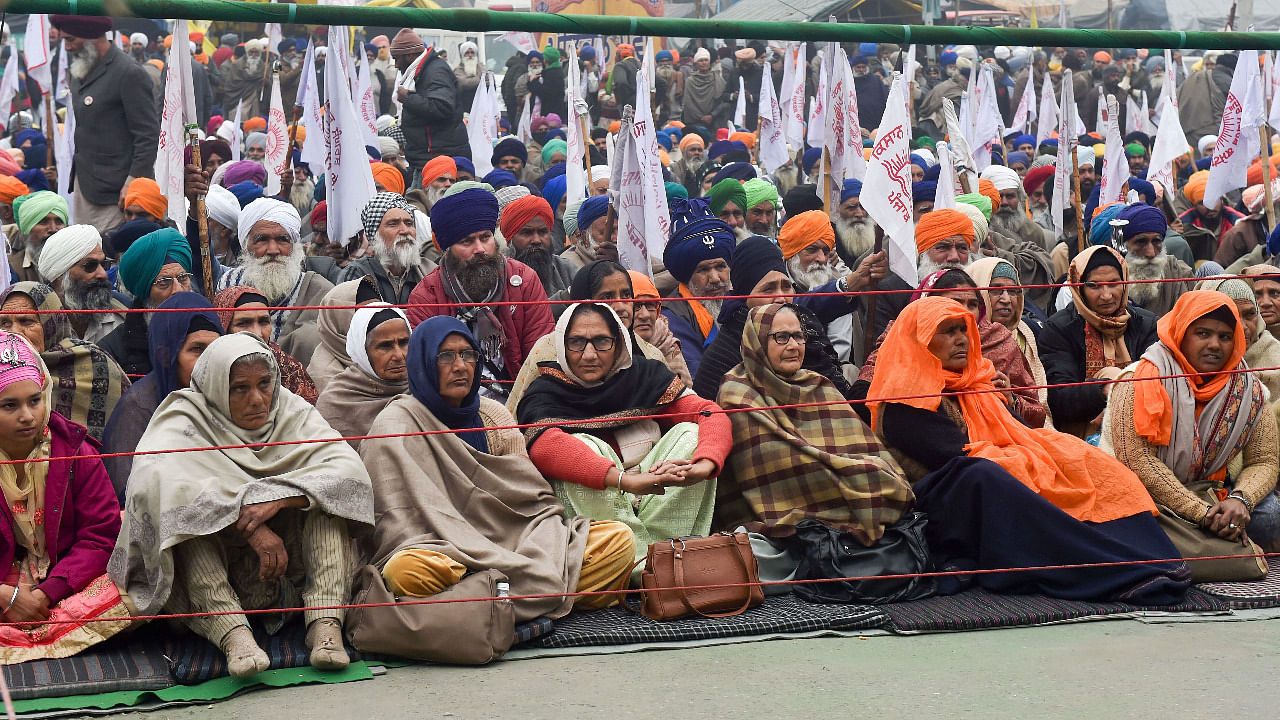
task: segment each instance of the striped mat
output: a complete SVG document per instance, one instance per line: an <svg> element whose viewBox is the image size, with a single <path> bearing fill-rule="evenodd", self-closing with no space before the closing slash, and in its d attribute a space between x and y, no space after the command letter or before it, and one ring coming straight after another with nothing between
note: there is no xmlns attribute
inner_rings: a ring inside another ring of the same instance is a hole
<svg viewBox="0 0 1280 720"><path fill-rule="evenodd" d="M1232 609L1250 609L1280 607L1280 558L1268 558L1269 570L1267 576L1262 581L1250 582L1208 583L1201 584L1196 587L1221 599Z"/></svg>

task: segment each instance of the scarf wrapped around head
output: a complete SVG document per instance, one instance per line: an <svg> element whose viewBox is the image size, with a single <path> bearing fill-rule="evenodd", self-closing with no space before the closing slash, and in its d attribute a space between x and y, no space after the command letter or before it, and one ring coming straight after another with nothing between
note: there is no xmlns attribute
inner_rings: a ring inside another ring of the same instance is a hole
<svg viewBox="0 0 1280 720"><path fill-rule="evenodd" d="M1085 378L1093 378L1099 370L1108 367L1124 368L1132 361L1124 338L1130 316L1128 310L1127 284L1117 288L1121 295L1120 311L1114 316L1102 317L1089 307L1079 285L1072 285L1071 292L1074 307L1085 320ZM1128 273L1123 257L1115 250L1107 246L1095 245L1082 251L1072 261L1068 271L1068 283L1081 283L1086 281L1093 270L1106 265L1117 267L1123 281L1128 281Z"/></svg>
<svg viewBox="0 0 1280 720"><path fill-rule="evenodd" d="M451 406L440 394L437 356L444 341L451 335L456 334L466 339L472 348L479 353L479 348L466 325L457 319L449 316L435 316L421 323L412 333L408 349L409 389L414 398L428 408L434 416L451 429L472 431L458 433L457 437L480 452L489 452L488 445L479 411L480 403L480 368L475 368L471 389L458 407Z"/></svg>
<svg viewBox="0 0 1280 720"><path fill-rule="evenodd" d="M199 330L211 330L223 335L225 325L204 296L193 292L177 292L158 306L162 309L185 309L191 312L170 312L156 313L148 327L147 337L156 393L155 401L157 406L173 391L180 389L178 378L177 361L188 335Z"/></svg>
<svg viewBox="0 0 1280 720"><path fill-rule="evenodd" d="M380 379L372 366L367 347L369 334L377 327L386 322L401 320L409 329L409 323L404 311L394 307L387 303L378 301L367 304L354 311L346 337L346 351L353 363L371 378Z"/></svg>
<svg viewBox="0 0 1280 720"><path fill-rule="evenodd" d="M366 240L371 243L380 242L378 231L385 214L393 209L399 209L405 211L412 218L414 214L414 207L401 195L395 192L379 192L370 199L361 210L361 218Z"/></svg>
<svg viewBox="0 0 1280 720"><path fill-rule="evenodd" d="M947 298L927 297L906 305L880 347L881 356L894 359L895 373L876 373L867 396L874 429L880 425L884 402L895 402L931 412L937 411L947 391L960 408L969 435L964 454L993 461L1038 494L1078 520L1099 523L1147 512L1156 514L1155 504L1135 473L1111 456L1079 439L1053 430L1027 428L1008 410L1003 395L993 390L994 365L983 355L976 320L958 303ZM940 326L957 318L966 324L968 343L968 363L962 372L949 372L927 347Z"/></svg>
<svg viewBox="0 0 1280 720"><path fill-rule="evenodd" d="M49 282L57 281L90 253L101 246L101 237L97 229L91 225L78 224L65 227L47 238L44 243L37 265L38 272L42 278Z"/></svg>
<svg viewBox="0 0 1280 720"><path fill-rule="evenodd" d="M769 364L765 345L778 314L786 308L795 313L794 305L771 304L751 309L742 333L742 361L728 373L719 390L717 404L726 409L754 409L729 415L733 423L734 451L728 459L733 469L734 485L753 512L747 529L775 537L791 536L800 520L811 519L850 533L864 546L873 546L888 528L912 508L915 499L900 467L847 403L778 410L777 406L811 403L835 403L844 399L834 385L819 373L803 368L790 376L780 376Z"/></svg>

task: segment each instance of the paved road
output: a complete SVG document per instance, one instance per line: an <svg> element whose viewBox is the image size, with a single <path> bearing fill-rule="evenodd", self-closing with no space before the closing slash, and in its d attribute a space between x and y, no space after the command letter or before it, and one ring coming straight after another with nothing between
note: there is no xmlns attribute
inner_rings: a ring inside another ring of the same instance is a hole
<svg viewBox="0 0 1280 720"><path fill-rule="evenodd" d="M1278 713L1272 692L1280 645L1280 620L1159 624L1119 621L950 634L787 640L634 654L506 661L486 668L415 667L396 669L374 680L329 686L310 686L257 692L215 705L131 714L129 718L289 718L295 720L346 718L497 718L526 720L584 718L595 720L714 718L1034 718L1275 718Z"/></svg>

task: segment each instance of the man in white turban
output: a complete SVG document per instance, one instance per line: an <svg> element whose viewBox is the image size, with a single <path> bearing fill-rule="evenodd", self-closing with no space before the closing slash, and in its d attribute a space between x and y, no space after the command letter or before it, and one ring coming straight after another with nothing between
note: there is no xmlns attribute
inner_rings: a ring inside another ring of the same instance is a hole
<svg viewBox="0 0 1280 720"><path fill-rule="evenodd" d="M235 195L221 185L210 184L206 198L206 206L209 223L209 230L211 247L216 259L223 265L233 265L242 250L237 236L239 217L241 209L239 202Z"/></svg>
<svg viewBox="0 0 1280 720"><path fill-rule="evenodd" d="M39 258L37 269L41 279L61 297L64 306L69 309L114 310L124 311L127 307L113 295L99 232L94 226L80 224L65 227L47 238ZM70 314L71 323L80 337L94 344L124 323L124 312L114 313Z"/></svg>
<svg viewBox="0 0 1280 720"><path fill-rule="evenodd" d="M149 44L149 39L147 35L138 31L130 36L130 55L139 63L145 63L148 59L146 52L147 45Z"/></svg>
<svg viewBox="0 0 1280 720"><path fill-rule="evenodd" d="M1033 244L1046 251L1052 248L1053 235L1044 231L1027 213L1026 204L1027 199L1021 180L1016 171L1002 165L992 165L981 172L981 178L991 181L1000 195L1000 207L994 211L990 220L991 230L1001 235Z"/></svg>
<svg viewBox="0 0 1280 720"><path fill-rule="evenodd" d="M237 226L237 236L242 249L238 266L226 272L218 283L219 290L234 286L254 287L270 301L273 327L271 339L305 366L309 362L319 338L316 326L319 310L290 310L294 306L318 307L333 284L317 273L304 270L305 249L299 241L301 222L298 212L291 204L271 198L260 198L250 203L240 211Z"/></svg>

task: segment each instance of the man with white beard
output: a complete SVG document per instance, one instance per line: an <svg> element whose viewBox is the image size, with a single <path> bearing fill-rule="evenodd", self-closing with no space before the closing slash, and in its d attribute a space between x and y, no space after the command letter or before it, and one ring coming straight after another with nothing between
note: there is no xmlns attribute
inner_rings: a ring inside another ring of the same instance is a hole
<svg viewBox="0 0 1280 720"><path fill-rule="evenodd" d="M1124 247L1118 248L1124 253L1129 277L1128 295L1130 302L1160 317L1170 311L1181 294L1194 289L1193 270L1176 257L1167 254L1164 245L1167 223L1163 211L1144 203L1135 203L1119 213L1115 220L1127 222L1121 229ZM1188 278L1187 282L1139 282L1145 280L1177 279Z"/></svg>
<svg viewBox="0 0 1280 720"><path fill-rule="evenodd" d="M1051 230L1047 232L1033 221L1026 211L1026 197L1022 187L1022 180L1014 170L1000 165L991 165L981 173L981 178L991 181L1000 195L1000 207L993 212L990 222L991 230L1006 236L1025 242L1032 243L1046 251L1050 250L1056 238Z"/></svg>
<svg viewBox="0 0 1280 720"><path fill-rule="evenodd" d="M470 41L464 41L459 47L461 58L459 65L453 70L457 83L457 93L459 105L464 108L470 109L481 78L486 68L480 65L477 55L477 45Z"/></svg>
<svg viewBox="0 0 1280 720"><path fill-rule="evenodd" d="M266 115L266 103L263 97L266 81L264 53L261 40L253 39L245 43L245 56L225 64L221 67L222 81L222 105L229 117L234 115L238 102L242 107L242 117L247 118Z"/></svg>
<svg viewBox="0 0 1280 720"><path fill-rule="evenodd" d="M840 203L835 211L830 214L839 246L840 255L848 261L860 257L873 249L875 238L875 225L859 201L863 183L855 179L848 179L843 182L840 198Z"/></svg>
<svg viewBox="0 0 1280 720"><path fill-rule="evenodd" d="M406 304L411 293L424 276L435 267L434 263L421 257L421 247L416 230L414 208L402 195L382 191L369 200L362 210L361 216L365 237L373 252L347 265L338 277L338 284L366 276L374 276L380 295L387 302L394 304Z"/></svg>
<svg viewBox="0 0 1280 720"><path fill-rule="evenodd" d="M695 377L706 345L715 335L724 296L731 290L730 267L736 240L733 229L713 214L705 199L686 200L677 197L670 202L672 218L672 234L662 256L665 267L680 285L666 296L677 300L664 300L661 314L667 318L670 330L680 341L681 349L691 375ZM679 298L709 298L698 300L679 300Z"/></svg>
<svg viewBox="0 0 1280 720"><path fill-rule="evenodd" d="M158 145L159 119L153 84L144 69L104 36L114 26L110 18L69 15L51 15L50 22L63 36L69 60L70 86L76 119L74 167L74 216L79 222L92 225L105 235L125 221L120 207L127 185L136 178L153 176Z"/></svg>
<svg viewBox="0 0 1280 720"><path fill-rule="evenodd" d="M318 310L291 310L295 306L313 307L321 305L325 295L334 285L316 272L304 271L305 250L300 241L301 219L293 205L271 198L260 198L248 204L240 212L237 235L243 249L238 266L225 272L218 282L218 290L241 285L255 288L271 302L272 340L305 366L308 362L319 340L317 329Z"/></svg>
<svg viewBox="0 0 1280 720"><path fill-rule="evenodd" d="M746 227L747 196L742 182L733 178L726 178L713 185L707 195L711 211L723 222L730 227L737 240L743 240L752 234Z"/></svg>
<svg viewBox="0 0 1280 720"><path fill-rule="evenodd" d="M835 251L835 232L822 211L809 211L787 219L779 232L778 243L786 263L787 273L798 293L806 293L849 275L850 271ZM854 306L850 306L850 313L842 315L827 322L827 335L841 362L849 362L853 356L854 342L861 339L861 331L855 336L854 329L862 327L860 319L855 322Z"/></svg>
<svg viewBox="0 0 1280 720"><path fill-rule="evenodd" d="M107 273L106 260L100 235L94 227L87 225L71 225L53 234L45 242L37 267L42 280L60 296L66 309L111 310L125 310L126 306L114 297ZM97 343L117 327L124 324L124 313L71 314L69 318L78 336L88 342Z"/></svg>

